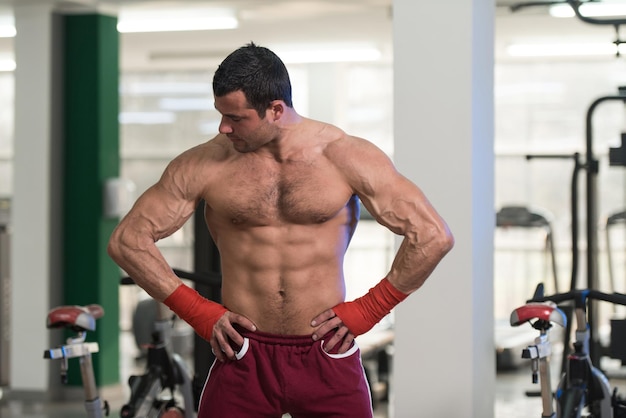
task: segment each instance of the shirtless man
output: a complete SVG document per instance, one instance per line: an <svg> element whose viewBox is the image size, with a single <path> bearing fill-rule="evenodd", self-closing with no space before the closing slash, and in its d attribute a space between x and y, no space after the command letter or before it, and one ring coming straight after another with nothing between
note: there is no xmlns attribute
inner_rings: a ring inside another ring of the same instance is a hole
<svg viewBox="0 0 626 418"><path fill-rule="evenodd" d="M215 106L222 116L218 136L179 155L168 165L160 180L143 194L113 232L108 249L110 256L146 291L192 325L198 334L209 341L217 360L212 367L200 402L199 417L281 417L284 412L296 417L372 417L370 395L354 338L370 329L398 303L420 287L454 243L447 226L417 186L397 172L389 158L369 141L348 135L336 127L300 116L292 107L290 78L282 61L269 50L250 43L230 54L217 69L213 82ZM178 279L154 243L174 233L191 217L200 201L205 200L205 220L221 255L223 306L205 299ZM343 258L359 217L359 199L378 222L404 238L387 276L364 296L346 303L343 269Z"/></svg>

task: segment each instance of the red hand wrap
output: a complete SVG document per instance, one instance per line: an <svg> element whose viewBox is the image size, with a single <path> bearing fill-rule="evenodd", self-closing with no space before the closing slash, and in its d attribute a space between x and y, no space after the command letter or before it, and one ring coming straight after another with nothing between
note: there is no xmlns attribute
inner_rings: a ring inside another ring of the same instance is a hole
<svg viewBox="0 0 626 418"><path fill-rule="evenodd" d="M355 336L361 335L368 331L389 313L398 304L405 299L408 295L395 288L385 277L374 287L370 289L368 293L351 302L344 302L332 308L335 313Z"/></svg>
<svg viewBox="0 0 626 418"><path fill-rule="evenodd" d="M176 290L165 299L163 303L171 309L175 313L193 327L197 334L209 342L212 335L215 323L227 312L226 308L220 304L208 300L200 295L198 292L182 283Z"/></svg>

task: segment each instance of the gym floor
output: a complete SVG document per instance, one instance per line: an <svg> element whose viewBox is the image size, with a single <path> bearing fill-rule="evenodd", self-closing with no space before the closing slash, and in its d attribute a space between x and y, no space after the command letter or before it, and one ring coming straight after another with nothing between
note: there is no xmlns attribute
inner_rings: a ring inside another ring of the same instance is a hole
<svg viewBox="0 0 626 418"><path fill-rule="evenodd" d="M532 382L530 363L524 364L513 370L498 372L497 377L496 389L495 418L525 418L542 416L542 406L540 397L531 395L539 393L539 385ZM618 392L622 397L626 396L626 370L619 361L603 358L601 362L601 367L606 373L612 389L617 388ZM557 347L551 360L551 373L552 387L556 386L561 367L561 356Z"/></svg>
<svg viewBox="0 0 626 418"><path fill-rule="evenodd" d="M525 396L524 391L533 389L530 383L530 374L527 369L504 373L499 373L497 377L495 414L495 418L520 418L539 417L541 413L540 399L535 398L529 398ZM28 403L13 401L0 402L0 418L84 418L85 414L82 403L78 402L52 403ZM119 417L117 413L124 401L124 394L106 393L102 396L109 401L112 410L111 417ZM389 418L386 409L387 405L382 403L375 409L375 418ZM400 418L412 418L410 417L396 417Z"/></svg>
<svg viewBox="0 0 626 418"><path fill-rule="evenodd" d="M516 369L498 372L496 382L495 418L525 418L541 416L541 402L539 398L526 396L526 392L538 391L538 385L531 384L531 375L529 365L524 364ZM24 402L5 399L0 399L0 418L85 418L83 403L79 401L54 403L48 402ZM119 417L118 412L124 402L127 395L125 388L106 389L101 395L102 399L107 399L111 408L111 417ZM620 365L611 364L607 367L603 364L606 369L615 370L609 374L611 385L618 388L618 392L626 395L626 374ZM382 403L375 409L375 418L388 418L386 403ZM555 385L560 361L557 357L552 361L553 379ZM134 357L123 359L122 369L129 370L135 362ZM133 344L132 336L128 335L122 338L123 344ZM414 418L397 416L397 418ZM134 350L124 351L128 353Z"/></svg>

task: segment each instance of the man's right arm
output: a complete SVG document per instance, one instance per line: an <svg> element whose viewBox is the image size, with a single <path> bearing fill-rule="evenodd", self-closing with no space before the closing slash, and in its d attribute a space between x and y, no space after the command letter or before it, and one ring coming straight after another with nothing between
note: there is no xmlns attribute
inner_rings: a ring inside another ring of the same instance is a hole
<svg viewBox="0 0 626 418"><path fill-rule="evenodd" d="M142 288L151 296L159 301L165 300L182 282L174 273L155 244L159 240L172 234L193 214L193 202L187 203L188 208L159 182L147 190L136 202L132 209L121 221L112 233L107 250L112 259Z"/></svg>
<svg viewBox="0 0 626 418"><path fill-rule="evenodd" d="M246 318L228 311L221 305L206 299L187 286L176 276L156 245L156 241L170 235L180 228L195 211L200 194L195 192L192 185L185 185L176 171L180 166L180 161L175 160L168 168L158 183L148 189L137 201L131 210L121 221L114 231L109 241L108 252L112 259L142 288L155 299L164 303L181 318L190 324L199 335L209 341L218 359L222 361L225 357L234 358L234 354L227 341L231 339L237 344L243 343L243 339L231 325L236 322L248 329L254 330L254 325Z"/></svg>

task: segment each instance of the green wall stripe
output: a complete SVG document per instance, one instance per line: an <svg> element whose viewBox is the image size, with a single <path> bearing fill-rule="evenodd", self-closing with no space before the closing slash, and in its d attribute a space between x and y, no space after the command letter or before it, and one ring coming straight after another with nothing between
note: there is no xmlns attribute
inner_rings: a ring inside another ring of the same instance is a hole
<svg viewBox="0 0 626 418"><path fill-rule="evenodd" d="M65 304L85 305L96 302L104 307L105 316L98 321L96 333L89 339L100 343L100 352L92 357L98 385L119 383L119 311L118 290L119 270L106 253L107 240L119 220L104 218L102 190L105 179L119 176L119 129L118 125L119 43L115 17L96 14L64 15L64 129L65 133L64 214L64 290ZM80 385L80 374L77 366L71 368L70 384Z"/></svg>

